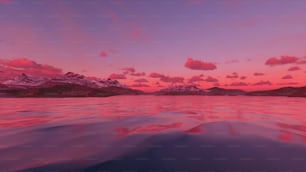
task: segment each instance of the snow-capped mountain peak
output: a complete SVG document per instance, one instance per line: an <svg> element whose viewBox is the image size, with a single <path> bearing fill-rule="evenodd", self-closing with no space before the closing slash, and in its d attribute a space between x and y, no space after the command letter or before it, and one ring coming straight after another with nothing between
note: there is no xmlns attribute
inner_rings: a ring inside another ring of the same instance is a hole
<svg viewBox="0 0 306 172"><path fill-rule="evenodd" d="M83 75L77 74L72 72L68 72L63 76L70 78L84 79L86 77Z"/></svg>
<svg viewBox="0 0 306 172"><path fill-rule="evenodd" d="M176 86L171 86L167 88L161 90L157 93L166 94L202 94L208 91L205 90L197 87L198 86L192 85L174 85Z"/></svg>
<svg viewBox="0 0 306 172"><path fill-rule="evenodd" d="M11 87L9 88L20 87L38 87L40 86L45 87L51 84L52 82L51 86L57 83L64 84L74 84L84 86L91 88L97 88L95 89L110 87L115 87L126 88L128 87L120 83L116 80L108 79L91 79L82 75L75 73L71 72L67 72L67 73L61 76L50 77L48 78L30 76L24 73L21 74L12 79L2 82L2 84Z"/></svg>
<svg viewBox="0 0 306 172"><path fill-rule="evenodd" d="M41 84L46 81L46 78L37 77L29 76L24 73L21 74L17 76L13 79L9 80L3 82L2 84L10 86L37 86Z"/></svg>

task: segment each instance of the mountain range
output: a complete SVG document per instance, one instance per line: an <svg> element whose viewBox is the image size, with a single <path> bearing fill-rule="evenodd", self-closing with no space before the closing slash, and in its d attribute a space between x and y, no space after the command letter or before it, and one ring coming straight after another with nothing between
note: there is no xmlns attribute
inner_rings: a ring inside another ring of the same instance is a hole
<svg viewBox="0 0 306 172"><path fill-rule="evenodd" d="M101 97L117 95L128 94L126 95L142 94L142 91L132 89L120 83L116 80L108 79L90 79L82 75L77 74L69 72L64 75L50 78L37 77L29 76L25 74L21 74L13 79L5 81L0 84L0 96L3 97Z"/></svg>
<svg viewBox="0 0 306 172"><path fill-rule="evenodd" d="M119 95L138 95L142 94L165 95L193 95L216 96L237 96L241 95L248 96L276 96L299 97L306 97L306 86L302 87L285 87L272 90L254 91L248 92L237 89L227 89L216 87L206 89L200 88L194 85L177 85L168 87L152 93L144 93L143 91L132 89L127 86L122 84L116 80L108 79L103 79L89 78L79 74L69 72L61 76L51 77L36 77L30 76L24 73L12 79L0 83L0 97L101 97Z"/></svg>

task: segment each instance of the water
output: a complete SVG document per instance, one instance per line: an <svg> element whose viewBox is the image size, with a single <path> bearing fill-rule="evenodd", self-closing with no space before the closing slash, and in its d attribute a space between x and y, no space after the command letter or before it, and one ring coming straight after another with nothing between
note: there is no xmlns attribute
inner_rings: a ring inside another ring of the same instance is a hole
<svg viewBox="0 0 306 172"><path fill-rule="evenodd" d="M175 96L116 96L104 98L4 98L0 100L0 171L112 171L136 171L140 172L151 171L167 172L172 171L266 171L299 171L306 171L306 98L268 97L235 97Z"/></svg>

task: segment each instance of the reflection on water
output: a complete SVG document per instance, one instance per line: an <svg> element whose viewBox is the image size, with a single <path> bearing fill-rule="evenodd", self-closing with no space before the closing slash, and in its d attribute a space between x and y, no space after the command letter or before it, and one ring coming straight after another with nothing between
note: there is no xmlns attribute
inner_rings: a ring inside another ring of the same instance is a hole
<svg viewBox="0 0 306 172"><path fill-rule="evenodd" d="M306 170L306 98L270 97L226 97L180 96L116 96L104 98L59 98L15 99L5 98L0 100L0 171L16 171L20 170L39 171L61 170L66 171L74 170L91 171L183 171L300 171Z"/></svg>

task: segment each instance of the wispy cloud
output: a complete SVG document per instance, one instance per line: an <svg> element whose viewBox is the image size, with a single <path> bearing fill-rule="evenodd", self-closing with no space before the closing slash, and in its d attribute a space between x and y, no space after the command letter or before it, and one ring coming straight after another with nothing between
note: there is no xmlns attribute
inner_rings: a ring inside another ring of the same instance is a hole
<svg viewBox="0 0 306 172"><path fill-rule="evenodd" d="M126 76L123 74L116 74L114 73L110 75L109 78L112 79L119 79L117 80L122 79L126 79Z"/></svg>
<svg viewBox="0 0 306 172"><path fill-rule="evenodd" d="M273 66L281 65L290 64L298 62L299 58L294 56L282 56L278 58L274 57L267 59L267 61L265 63L266 65Z"/></svg>

